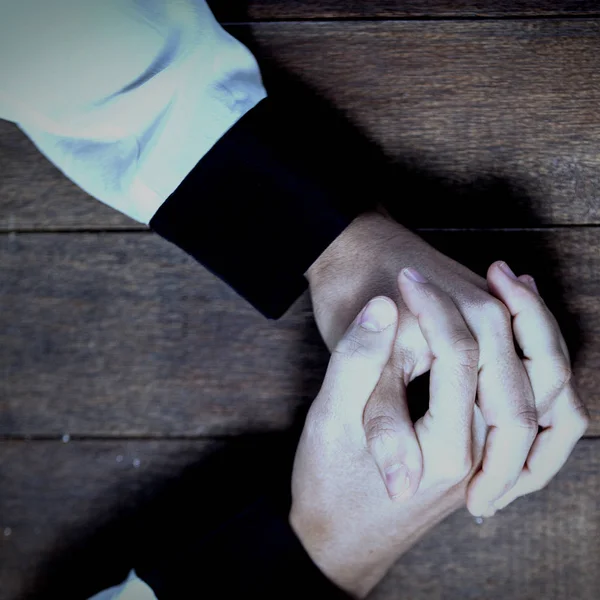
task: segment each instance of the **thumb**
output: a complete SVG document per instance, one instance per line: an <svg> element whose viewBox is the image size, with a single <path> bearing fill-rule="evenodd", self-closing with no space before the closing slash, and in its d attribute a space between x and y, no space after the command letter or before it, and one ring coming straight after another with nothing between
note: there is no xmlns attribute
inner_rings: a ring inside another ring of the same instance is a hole
<svg viewBox="0 0 600 600"><path fill-rule="evenodd" d="M362 423L362 414L369 398L373 392L391 355L397 330L398 316L396 304L387 297L375 297L367 304L352 323L333 351L320 395L329 405L330 411L336 415L348 415L353 422Z"/></svg>
<svg viewBox="0 0 600 600"><path fill-rule="evenodd" d="M388 368L383 374L375 391L366 406L363 417L364 431L368 448L376 463L391 499L407 500L415 494L419 486L422 473L422 453L409 412L405 384L392 370Z"/></svg>

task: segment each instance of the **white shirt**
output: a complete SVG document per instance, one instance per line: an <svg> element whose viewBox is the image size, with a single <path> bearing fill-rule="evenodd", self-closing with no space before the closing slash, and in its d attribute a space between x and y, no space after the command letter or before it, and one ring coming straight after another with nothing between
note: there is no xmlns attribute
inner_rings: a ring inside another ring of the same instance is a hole
<svg viewBox="0 0 600 600"><path fill-rule="evenodd" d="M132 570L125 581L119 585L112 587L93 596L90 600L157 600L153 591L145 582L138 578L134 570Z"/></svg>
<svg viewBox="0 0 600 600"><path fill-rule="evenodd" d="M89 194L141 222L148 223L156 211L206 153L237 120L266 96L257 63L249 51L219 26L204 0L0 0L0 117L15 122L51 162Z"/></svg>

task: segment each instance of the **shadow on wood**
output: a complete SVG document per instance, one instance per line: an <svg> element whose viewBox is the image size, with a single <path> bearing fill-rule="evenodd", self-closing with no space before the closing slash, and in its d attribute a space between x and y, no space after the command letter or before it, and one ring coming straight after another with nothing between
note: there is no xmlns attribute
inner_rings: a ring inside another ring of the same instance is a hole
<svg viewBox="0 0 600 600"><path fill-rule="evenodd" d="M219 21L228 22L241 21L349 19L447 18L451 17L468 18L505 17L582 16L593 16L598 14L598 5L592 0L579 0L575 2L564 0L537 0L533 2L525 2L518 0L480 0L476 2L454 2L447 0L412 0L408 1L372 0L367 1L341 0L210 0L209 4Z"/></svg>
<svg viewBox="0 0 600 600"><path fill-rule="evenodd" d="M190 543L196 551L225 522L260 499L268 498L278 510L287 511L290 503L290 477L295 448L300 431L299 427L286 434L262 434L240 437L228 443L216 442L202 460L179 471L145 483L141 490L134 493L116 486L109 493L113 506L110 516L101 521L91 522L87 528L78 532L69 548L57 553L40 568L24 598L60 598L81 600L124 580L131 569L143 570L146 563L164 565L181 564L183 572L189 573L190 585L197 582L198 572L193 553L189 552Z"/></svg>

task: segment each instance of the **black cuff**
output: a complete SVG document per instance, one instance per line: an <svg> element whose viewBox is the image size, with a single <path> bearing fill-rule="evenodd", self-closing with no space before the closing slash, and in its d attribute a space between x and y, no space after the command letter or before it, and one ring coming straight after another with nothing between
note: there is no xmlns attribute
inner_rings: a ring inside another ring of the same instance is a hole
<svg viewBox="0 0 600 600"><path fill-rule="evenodd" d="M290 111L290 107L267 98L242 117L209 151L155 214L150 223L152 229L190 254L227 283L268 318L280 318L307 286L304 274L308 268L357 215L370 208L369 194L360 178L361 162L354 148L347 147L333 126L327 127L312 121L308 113L303 116Z"/></svg>
<svg viewBox="0 0 600 600"><path fill-rule="evenodd" d="M264 499L257 502L217 529L210 535L200 539L188 536L183 544L158 553L162 558L162 562L150 560L136 567L136 572L153 590L159 600L172 600L199 595L214 598L251 598L303 600L307 598L348 599L347 595L327 579L311 560L291 528L285 515L270 501Z"/></svg>

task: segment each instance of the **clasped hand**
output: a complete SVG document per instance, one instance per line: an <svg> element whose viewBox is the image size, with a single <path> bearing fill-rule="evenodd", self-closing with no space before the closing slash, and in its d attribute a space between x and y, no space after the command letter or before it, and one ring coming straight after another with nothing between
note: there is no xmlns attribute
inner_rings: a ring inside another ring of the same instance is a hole
<svg viewBox="0 0 600 600"><path fill-rule="evenodd" d="M332 350L354 317L369 299L382 294L394 300L399 310L397 332L392 353L377 387L365 407L363 420L367 444L392 497L407 498L416 493L423 472L423 458L414 427L409 415L406 389L410 381L431 369L436 357L426 340L418 321L422 308L421 302L435 285L457 309L469 335L447 339L448 351L477 372L476 400L489 429L482 465L468 485L467 506L474 516L489 516L519 496L543 487L560 469L588 425L587 411L573 387L569 354L557 324L536 289L533 279L526 275L517 278L504 262L493 263L488 272L486 280L433 248L415 234L380 213L361 215L330 247L308 272L316 320L325 341ZM416 267L419 271L409 270L417 278L422 273L431 283L412 282L403 275L398 286L398 273L407 267Z"/></svg>
<svg viewBox="0 0 600 600"><path fill-rule="evenodd" d="M312 559L333 582L354 595L365 596L394 561L432 527L466 502L479 514L490 514L518 496L543 487L565 461L587 426L587 416L570 380L569 357L556 322L527 276L517 278L503 271L503 263L495 263L488 272L488 287L510 312L514 335L524 357L512 366L522 370L522 390L502 389L506 380L501 369L485 374L484 396L503 401L482 403L481 347L450 295L414 270L404 269L398 279L399 292L405 305L417 321L431 358L429 411L413 425L400 411L405 436L398 437L397 414L390 429L383 418L373 430L368 421L377 417L370 406L374 397L384 397L399 388L389 367L399 336L398 304L386 297L373 298L354 320L333 351L323 386L310 410L296 456L292 484L293 499L290 522ZM407 443L418 447L418 464L407 460ZM383 469L376 443L385 447Z"/></svg>

